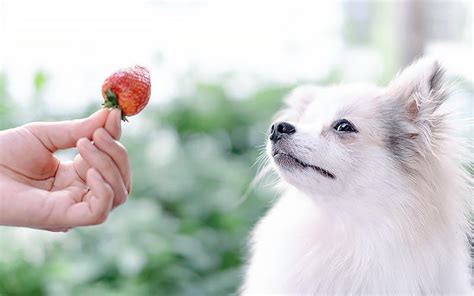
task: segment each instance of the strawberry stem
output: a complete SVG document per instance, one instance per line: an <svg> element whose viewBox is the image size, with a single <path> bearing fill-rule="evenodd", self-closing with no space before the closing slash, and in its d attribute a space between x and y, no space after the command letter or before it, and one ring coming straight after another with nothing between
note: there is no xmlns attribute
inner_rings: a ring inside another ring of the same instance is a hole
<svg viewBox="0 0 474 296"><path fill-rule="evenodd" d="M121 117L122 121L127 122L129 121L127 119L120 107L116 96L113 91L109 88L106 93L106 98L103 104L102 105L106 108L117 108L121 110Z"/></svg>
<svg viewBox="0 0 474 296"><path fill-rule="evenodd" d="M119 107L116 96L111 90L112 89L108 89L106 93L106 98L104 103L103 104L104 107L109 108L119 108Z"/></svg>

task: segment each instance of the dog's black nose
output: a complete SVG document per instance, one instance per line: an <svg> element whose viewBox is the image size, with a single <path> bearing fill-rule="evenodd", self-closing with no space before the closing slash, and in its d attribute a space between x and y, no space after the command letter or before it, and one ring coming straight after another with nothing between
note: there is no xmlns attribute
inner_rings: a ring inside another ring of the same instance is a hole
<svg viewBox="0 0 474 296"><path fill-rule="evenodd" d="M284 134L288 134L288 135L292 134L296 132L296 130L294 126L286 122L277 122L271 126L270 137L271 142L276 142L281 139Z"/></svg>

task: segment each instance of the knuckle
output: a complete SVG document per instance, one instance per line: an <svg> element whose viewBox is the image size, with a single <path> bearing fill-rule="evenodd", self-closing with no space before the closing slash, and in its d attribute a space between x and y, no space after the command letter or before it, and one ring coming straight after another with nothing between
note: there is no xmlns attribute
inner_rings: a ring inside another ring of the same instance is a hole
<svg viewBox="0 0 474 296"><path fill-rule="evenodd" d="M32 123L28 123L23 126L26 129L31 131L35 131L38 127L39 123L37 122L30 122Z"/></svg>
<svg viewBox="0 0 474 296"><path fill-rule="evenodd" d="M118 143L118 156L122 159L128 159L128 152L127 150L122 144Z"/></svg>
<svg viewBox="0 0 474 296"><path fill-rule="evenodd" d="M36 136L37 135L39 134L40 125L42 125L38 122L30 122L32 123L28 123L24 125L23 126L23 127L27 132L32 134Z"/></svg>
<svg viewBox="0 0 474 296"><path fill-rule="evenodd" d="M108 215L108 212L105 210L101 211L100 211L94 215L93 220L93 225L96 225L104 223L107 219Z"/></svg>

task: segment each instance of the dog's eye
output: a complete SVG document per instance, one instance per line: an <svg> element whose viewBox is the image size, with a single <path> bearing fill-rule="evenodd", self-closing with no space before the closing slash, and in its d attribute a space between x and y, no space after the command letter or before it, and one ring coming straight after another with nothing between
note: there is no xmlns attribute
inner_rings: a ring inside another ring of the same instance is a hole
<svg viewBox="0 0 474 296"><path fill-rule="evenodd" d="M358 132L355 128L352 123L345 119L341 119L341 120L336 121L333 126L333 129L338 132L349 133L354 133Z"/></svg>

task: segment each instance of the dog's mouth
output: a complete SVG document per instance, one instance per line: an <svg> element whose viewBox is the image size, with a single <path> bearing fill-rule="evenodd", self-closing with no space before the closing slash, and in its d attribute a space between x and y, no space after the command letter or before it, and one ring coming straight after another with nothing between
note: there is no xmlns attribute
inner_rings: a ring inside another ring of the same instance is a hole
<svg viewBox="0 0 474 296"><path fill-rule="evenodd" d="M277 151L273 151L272 155L274 159L280 166L287 167L292 167L297 166L304 169L309 168L314 170L319 173L325 177L332 179L336 179L335 175L328 171L320 167L314 165L308 164L291 155L285 152Z"/></svg>

